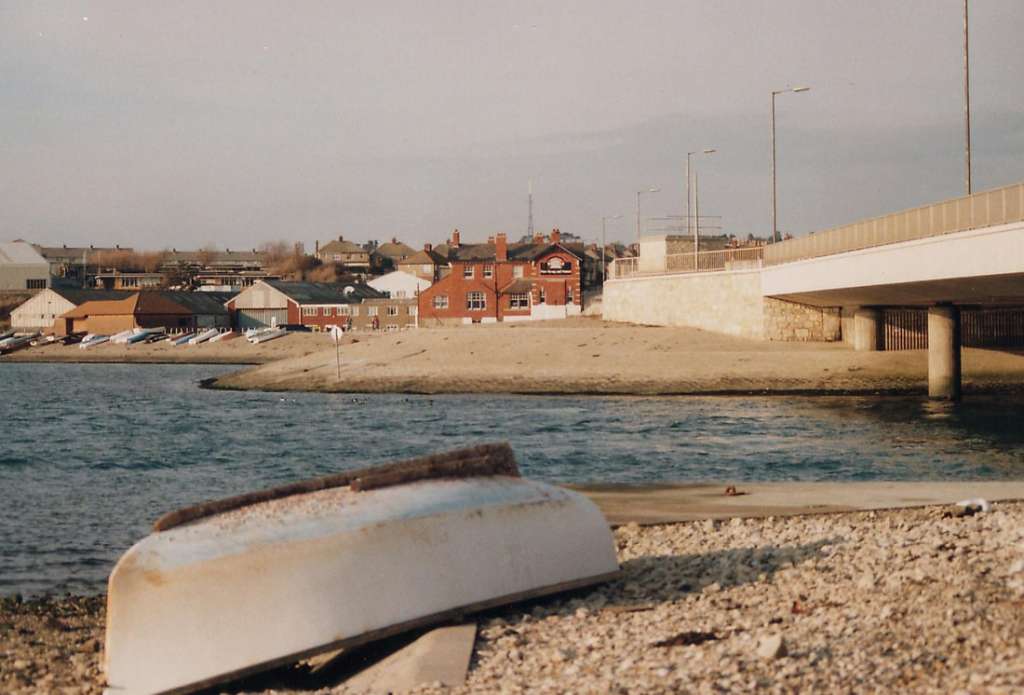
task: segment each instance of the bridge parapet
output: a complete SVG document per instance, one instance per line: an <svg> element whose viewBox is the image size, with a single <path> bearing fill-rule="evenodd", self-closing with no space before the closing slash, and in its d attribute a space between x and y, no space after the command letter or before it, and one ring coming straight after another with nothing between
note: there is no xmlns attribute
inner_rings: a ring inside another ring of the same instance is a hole
<svg viewBox="0 0 1024 695"><path fill-rule="evenodd" d="M613 262L612 279L618 279L636 276L649 276L658 275L757 269L761 267L766 247L762 246L729 248L695 253L691 252L668 254L656 260L653 265L644 266L637 257L617 259Z"/></svg>
<svg viewBox="0 0 1024 695"><path fill-rule="evenodd" d="M765 247L764 266L770 266L805 259L831 255L878 246L982 228L1024 221L1024 182L1009 186L886 215L788 240Z"/></svg>

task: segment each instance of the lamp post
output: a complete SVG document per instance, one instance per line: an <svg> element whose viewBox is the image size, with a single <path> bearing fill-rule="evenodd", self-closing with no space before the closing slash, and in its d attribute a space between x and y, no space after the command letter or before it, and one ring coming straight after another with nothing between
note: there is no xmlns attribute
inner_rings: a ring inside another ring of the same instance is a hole
<svg viewBox="0 0 1024 695"><path fill-rule="evenodd" d="M790 92L795 93L799 93L809 91L810 87L803 86L803 87L790 88L782 90L776 90L771 92L771 175L772 197L772 229L771 240L774 244L778 237L777 216L776 160L775 108L775 99L777 95Z"/></svg>
<svg viewBox="0 0 1024 695"><path fill-rule="evenodd" d="M686 211L687 217L686 226L688 235L691 231L691 215L690 211L691 195L690 182L691 184L691 155L698 154L698 150L691 152L687 152L686 169L686 186L687 192ZM696 227L693 231L695 268L699 242L699 221L698 219ZM707 148L699 152L708 156L718 151L714 148Z"/></svg>
<svg viewBox="0 0 1024 695"><path fill-rule="evenodd" d="M968 0L964 0L963 5L963 77L965 141L965 183L967 196L972 194L971 149L970 114L969 62Z"/></svg>
<svg viewBox="0 0 1024 695"><path fill-rule="evenodd" d="M639 244L641 233L641 213L640 202L641 194L646 193L655 193L660 191L660 188L655 187L651 187L645 190L636 191L636 235L637 241Z"/></svg>
<svg viewBox="0 0 1024 695"><path fill-rule="evenodd" d="M620 215L608 216L602 216L601 256L602 280L602 286L606 280L606 260L605 256L606 242L606 222L609 220L614 220L621 219L623 215L619 214Z"/></svg>

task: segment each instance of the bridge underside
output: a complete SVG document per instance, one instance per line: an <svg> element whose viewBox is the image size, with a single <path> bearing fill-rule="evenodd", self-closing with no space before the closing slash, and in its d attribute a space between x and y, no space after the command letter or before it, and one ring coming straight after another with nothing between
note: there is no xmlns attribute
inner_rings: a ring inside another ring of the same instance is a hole
<svg viewBox="0 0 1024 695"><path fill-rule="evenodd" d="M932 306L938 304L953 304L965 306L991 306L1024 305L1024 272L993 276L943 279L869 286L840 288L769 295L775 298L820 307L851 306Z"/></svg>

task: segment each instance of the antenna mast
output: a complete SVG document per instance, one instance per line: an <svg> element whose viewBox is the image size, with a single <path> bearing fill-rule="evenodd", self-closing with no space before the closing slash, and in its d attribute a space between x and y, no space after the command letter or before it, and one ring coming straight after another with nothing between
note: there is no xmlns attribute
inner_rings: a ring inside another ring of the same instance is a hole
<svg viewBox="0 0 1024 695"><path fill-rule="evenodd" d="M528 238L532 240L534 235L533 208L532 185L532 179L528 179L528 225L527 234Z"/></svg>

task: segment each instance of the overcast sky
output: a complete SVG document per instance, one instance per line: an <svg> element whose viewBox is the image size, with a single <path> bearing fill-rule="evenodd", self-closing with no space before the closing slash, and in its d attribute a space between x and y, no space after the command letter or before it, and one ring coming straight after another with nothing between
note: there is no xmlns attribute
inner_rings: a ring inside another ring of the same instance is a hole
<svg viewBox="0 0 1024 695"><path fill-rule="evenodd" d="M403 239L414 245L443 239L456 226L472 241L503 230L516 238L527 230L526 180L534 179L535 226L597 238L602 215L622 214L610 236L632 239L635 190L658 185L663 191L644 200L644 216L679 215L685 208L685 151L717 147L719 153L699 158L701 213L720 216L726 233L767 235L770 225L769 91L806 83L812 91L778 97L779 227L795 235L961 194L963 189L962 0L749 0L429 2L37 2L0 0L0 239L23 238L49 244L119 244L140 248L251 247L270 240ZM971 48L975 189L979 190L1024 180L1024 1L971 0Z"/></svg>

